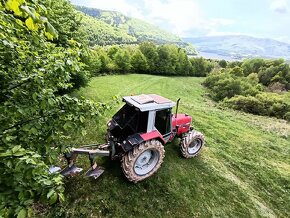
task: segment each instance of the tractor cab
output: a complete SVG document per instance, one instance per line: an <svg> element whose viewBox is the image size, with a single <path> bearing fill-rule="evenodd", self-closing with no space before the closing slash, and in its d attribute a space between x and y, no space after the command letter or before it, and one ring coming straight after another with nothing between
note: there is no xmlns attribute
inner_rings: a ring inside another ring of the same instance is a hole
<svg viewBox="0 0 290 218"><path fill-rule="evenodd" d="M175 104L174 102L161 96L155 94L151 94L147 95L143 94L142 95L132 96L127 96L122 99L126 104L113 116L111 121L108 123L108 127L111 136L114 136L117 140L122 142L124 140L129 136L135 134L143 135L154 131L158 132L162 140L166 141L170 138L172 131L172 108Z"/></svg>

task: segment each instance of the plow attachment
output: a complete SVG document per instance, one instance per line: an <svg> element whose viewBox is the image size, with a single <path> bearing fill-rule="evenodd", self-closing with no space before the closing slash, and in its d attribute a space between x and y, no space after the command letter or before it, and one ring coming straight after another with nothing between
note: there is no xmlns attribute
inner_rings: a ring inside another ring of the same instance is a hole
<svg viewBox="0 0 290 218"><path fill-rule="evenodd" d="M106 149L110 146L107 144L102 144L104 145L99 145L95 148L87 148L91 145L84 146L80 148L73 148L71 152L69 153L65 153L64 156L67 161L67 166L62 170L58 167L53 166L49 168L49 172L52 173L60 171L60 173L64 176L73 176L83 171L83 169L76 166L76 162L78 155L88 155L90 162L91 167L90 168L85 174L86 177L92 177L96 180L104 171L103 167L98 166L95 160L96 156L108 156L110 155L110 151Z"/></svg>

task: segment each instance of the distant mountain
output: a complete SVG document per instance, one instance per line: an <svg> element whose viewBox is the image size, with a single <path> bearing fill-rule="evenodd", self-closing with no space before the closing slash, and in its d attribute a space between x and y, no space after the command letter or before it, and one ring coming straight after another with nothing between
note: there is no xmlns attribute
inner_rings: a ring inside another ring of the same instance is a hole
<svg viewBox="0 0 290 218"><path fill-rule="evenodd" d="M271 58L281 58L290 59L290 44L271 39L259 38L241 35L228 35L224 36L213 36L193 38L183 38L184 41L192 43L201 54L202 55L213 55L213 57L229 59L241 59L254 57Z"/></svg>
<svg viewBox="0 0 290 218"><path fill-rule="evenodd" d="M196 49L190 44L192 43L185 42L179 37L173 34L163 30L156 26L146 22L139 19L133 18L126 16L119 12L102 10L94 8L90 8L82 6L75 6L77 10L82 12L87 15L85 19L84 26L89 29L90 29L90 33L97 31L95 34L102 34L102 43L106 42L103 39L106 38L109 40L107 44L118 44L139 43L145 41L150 41L154 42L158 44L170 43L175 44L182 48L186 49L188 54L196 54ZM111 32L116 38L118 31L122 37L115 43L116 40L111 40ZM104 38L105 31L99 30L95 26L100 26L104 29L108 29L108 36ZM95 20L90 19L87 17L93 17ZM106 26L102 24L106 23ZM96 38L96 35L93 37ZM92 28L89 27L92 26Z"/></svg>

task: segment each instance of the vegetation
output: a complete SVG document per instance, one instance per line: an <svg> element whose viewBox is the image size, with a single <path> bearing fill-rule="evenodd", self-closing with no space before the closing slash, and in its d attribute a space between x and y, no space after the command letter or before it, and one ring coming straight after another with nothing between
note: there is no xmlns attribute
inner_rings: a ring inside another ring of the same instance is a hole
<svg viewBox="0 0 290 218"><path fill-rule="evenodd" d="M227 64L220 60L219 65L225 69L211 73L203 84L210 89L212 98L223 103L223 105L236 109L255 114L273 116L289 120L290 108L290 100L289 96L290 82L290 73L289 64L285 63L283 59L274 60L256 59L244 60L242 63L233 62L235 63L229 63L226 69Z"/></svg>
<svg viewBox="0 0 290 218"><path fill-rule="evenodd" d="M214 65L213 63L202 58L188 58L186 51L176 46L177 45L166 44L158 46L151 42L144 42L137 46L118 46L116 45L108 47L95 47L92 53L94 53L96 58L96 62L100 61L99 70L95 70L96 74L95 75L101 74L128 73L134 72L151 74L164 75L194 76L198 76L202 77L207 75L212 69Z"/></svg>
<svg viewBox="0 0 290 218"><path fill-rule="evenodd" d="M205 78L181 77L170 77L134 74L129 75L113 75L93 78L88 87L82 89L78 94L96 101L105 101L115 95L123 96L132 94L149 93L156 93L173 100L181 97L179 112L192 115L194 128L204 133L206 138L206 144L200 156L192 159L185 159L181 157L177 140L165 146L165 160L157 174L145 181L137 184L129 183L121 172L119 162L113 162L105 158L99 158L98 164L105 167L105 172L97 181L88 179L81 176L66 179L66 201L51 208L42 214L38 214L39 217L144 217L209 217L213 216L222 217L290 217L289 205L290 182L290 148L289 143L290 127L285 121L267 117L262 117L230 110L221 109L215 106L213 102L206 97L206 91L201 84ZM106 122L122 105L117 105L102 117L97 127L94 123L87 123L87 135L79 139L78 143L104 142L104 135L106 131ZM86 158L80 163L80 167L88 168L89 164Z"/></svg>
<svg viewBox="0 0 290 218"><path fill-rule="evenodd" d="M133 37L129 35L124 31L117 28L113 27L106 23L102 21L82 14L81 27L81 29L85 34L84 38L90 46L99 45L103 46L104 45L125 44L133 44L137 43L137 40Z"/></svg>
<svg viewBox="0 0 290 218"><path fill-rule="evenodd" d="M0 64L0 144L0 217L24 217L33 215L32 206L36 202L48 202L52 204L58 201L64 201L62 177L58 174L50 175L48 171L48 167L68 145L70 141L71 131L76 135L83 133L82 128L86 119L91 119L100 113L102 106L87 100L75 98L65 94L86 84L89 74L82 59L87 50L71 37L77 32L78 24L76 14L72 13L73 8L65 1L52 2L43 0L41 4L36 1L24 0L8 0L0 2L0 51L1 55ZM64 21L58 17L63 13L63 17L67 22L59 24ZM47 13L55 7L54 13Z"/></svg>

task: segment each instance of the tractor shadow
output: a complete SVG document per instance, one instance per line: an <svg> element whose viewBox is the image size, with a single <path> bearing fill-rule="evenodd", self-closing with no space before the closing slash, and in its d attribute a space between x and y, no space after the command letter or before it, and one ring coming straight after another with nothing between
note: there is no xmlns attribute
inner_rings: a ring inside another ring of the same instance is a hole
<svg viewBox="0 0 290 218"><path fill-rule="evenodd" d="M173 156L173 155L181 158L183 157L180 151L180 140L182 140L178 138L174 138L173 141L165 145L164 145L166 153L165 152L165 157L168 156Z"/></svg>

